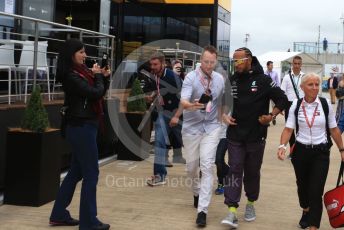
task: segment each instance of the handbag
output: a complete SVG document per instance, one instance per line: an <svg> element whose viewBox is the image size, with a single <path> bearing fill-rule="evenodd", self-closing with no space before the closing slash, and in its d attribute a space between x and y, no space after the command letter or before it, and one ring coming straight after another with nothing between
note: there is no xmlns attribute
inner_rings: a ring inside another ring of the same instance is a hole
<svg viewBox="0 0 344 230"><path fill-rule="evenodd" d="M324 202L329 218L330 223L333 228L337 228L344 227L344 186L343 175L344 167L344 163L342 160L341 164L337 181L337 187L329 191L324 194Z"/></svg>

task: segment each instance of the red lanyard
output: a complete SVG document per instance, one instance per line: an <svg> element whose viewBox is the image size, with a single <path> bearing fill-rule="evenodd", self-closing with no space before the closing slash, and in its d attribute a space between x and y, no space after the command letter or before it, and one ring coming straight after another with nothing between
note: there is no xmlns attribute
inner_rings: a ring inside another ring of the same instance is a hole
<svg viewBox="0 0 344 230"><path fill-rule="evenodd" d="M158 94L160 97L160 79L157 75L156 77L156 85Z"/></svg>
<svg viewBox="0 0 344 230"><path fill-rule="evenodd" d="M158 75L155 75L156 79L155 78L156 81L156 85L158 94L160 97L160 77L158 77ZM164 77L166 74L166 69L164 69L164 72L162 76L161 77Z"/></svg>
<svg viewBox="0 0 344 230"><path fill-rule="evenodd" d="M210 93L210 88L211 78L209 75L207 80L203 75L201 71L198 71L198 72L200 76L200 80L202 85L204 89L206 94L209 95Z"/></svg>
<svg viewBox="0 0 344 230"><path fill-rule="evenodd" d="M302 102L302 107L306 122L309 128L311 129L314 123L315 118L317 109L318 107L318 102L314 110L311 123L309 123L308 117L305 109L304 102L303 100Z"/></svg>

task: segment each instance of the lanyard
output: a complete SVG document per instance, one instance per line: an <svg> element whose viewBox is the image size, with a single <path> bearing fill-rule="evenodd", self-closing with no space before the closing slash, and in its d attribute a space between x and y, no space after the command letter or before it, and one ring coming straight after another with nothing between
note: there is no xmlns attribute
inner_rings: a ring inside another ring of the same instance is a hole
<svg viewBox="0 0 344 230"><path fill-rule="evenodd" d="M157 75L156 77L156 85L158 94L160 97L160 79Z"/></svg>
<svg viewBox="0 0 344 230"><path fill-rule="evenodd" d="M306 112L304 104L304 99L302 102L302 108L305 118L307 124L310 129L311 129L314 123L315 118L317 109L318 107L318 102L314 110L311 123L309 123L308 117Z"/></svg>
<svg viewBox="0 0 344 230"><path fill-rule="evenodd" d="M301 74L299 74L297 78L298 78L297 82L296 83L296 88L298 91L298 87L300 86L298 86L301 76ZM295 83L294 78L297 76L293 74L291 75L293 76L291 80L294 82L294 85Z"/></svg>
<svg viewBox="0 0 344 230"><path fill-rule="evenodd" d="M160 76L159 78L156 74L155 76L155 79L157 90L158 95L160 96ZM165 76L166 74L166 70L165 68L164 73L161 78Z"/></svg>
<svg viewBox="0 0 344 230"><path fill-rule="evenodd" d="M199 69L198 74L199 74L201 83L204 89L206 94L209 95L211 94L210 89L211 78L209 75L207 80L206 78L205 78L200 70Z"/></svg>

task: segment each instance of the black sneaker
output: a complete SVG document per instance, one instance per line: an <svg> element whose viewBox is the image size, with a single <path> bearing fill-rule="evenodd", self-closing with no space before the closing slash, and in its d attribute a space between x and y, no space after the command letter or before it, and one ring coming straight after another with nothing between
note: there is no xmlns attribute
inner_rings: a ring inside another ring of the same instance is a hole
<svg viewBox="0 0 344 230"><path fill-rule="evenodd" d="M108 224L107 224L100 222L100 223L92 227L92 230L109 230L110 229L110 225Z"/></svg>
<svg viewBox="0 0 344 230"><path fill-rule="evenodd" d="M299 225L301 229L305 229L309 227L308 216L308 212L303 211L301 218L299 222Z"/></svg>
<svg viewBox="0 0 344 230"><path fill-rule="evenodd" d="M205 227L206 225L206 212L205 214L202 210L201 212L199 212L197 216L196 223L198 227Z"/></svg>
<svg viewBox="0 0 344 230"><path fill-rule="evenodd" d="M54 220L50 219L49 225L52 226L75 226L79 225L79 220L75 219L71 217L69 219L63 220Z"/></svg>
<svg viewBox="0 0 344 230"><path fill-rule="evenodd" d="M199 196L194 196L194 208L198 208L198 206Z"/></svg>

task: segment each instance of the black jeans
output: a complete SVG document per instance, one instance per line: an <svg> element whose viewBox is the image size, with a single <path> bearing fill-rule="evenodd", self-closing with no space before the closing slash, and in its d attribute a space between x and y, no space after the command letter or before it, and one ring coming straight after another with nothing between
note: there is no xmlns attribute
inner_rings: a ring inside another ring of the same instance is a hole
<svg viewBox="0 0 344 230"><path fill-rule="evenodd" d="M225 183L224 179L228 172L229 168L225 161L225 155L228 149L228 139L226 138L221 138L217 148L216 154L216 158L215 162L217 171L218 183L224 185Z"/></svg>
<svg viewBox="0 0 344 230"><path fill-rule="evenodd" d="M300 207L304 209L309 208L309 222L310 226L314 226L319 228L321 219L323 206L322 203L322 197L327 176L329 167L329 155L330 151L327 149L315 149L307 148L297 142L295 148L292 158L292 164L293 164L296 177L297 189L299 200Z"/></svg>

